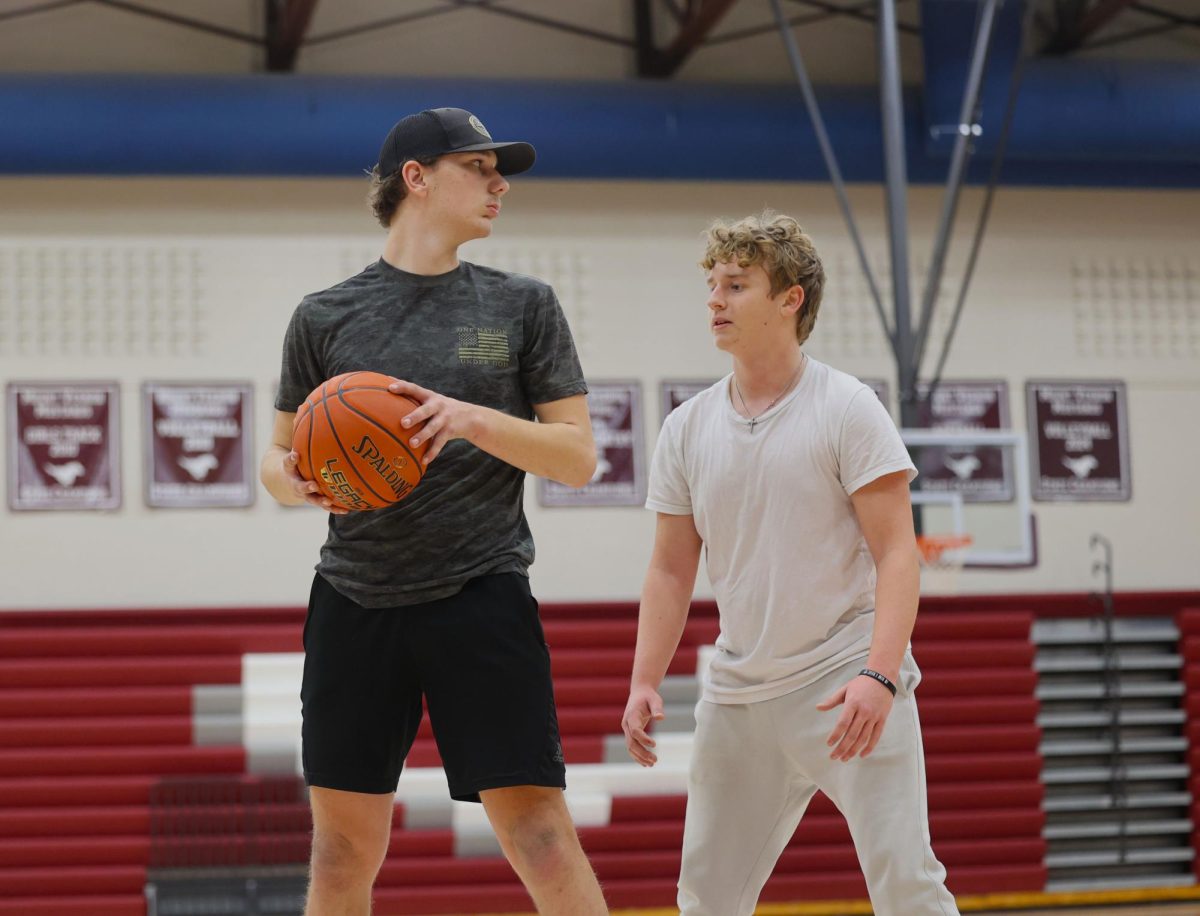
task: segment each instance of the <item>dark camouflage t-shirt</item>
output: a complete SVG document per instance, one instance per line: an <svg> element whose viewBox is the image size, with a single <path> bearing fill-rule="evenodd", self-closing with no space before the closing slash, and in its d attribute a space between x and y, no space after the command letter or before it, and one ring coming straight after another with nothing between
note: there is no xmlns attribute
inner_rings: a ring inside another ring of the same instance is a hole
<svg viewBox="0 0 1200 916"><path fill-rule="evenodd" d="M313 389L330 377L356 370L375 371L404 379L452 398L482 405L525 419L534 418L532 406L588 391L567 322L551 287L537 280L463 262L452 272L435 276L413 275L379 261L337 286L305 297L294 313L285 336L277 410L294 413ZM483 574L515 571L525 575L535 556L532 536L523 511L524 472L460 439L447 443L415 490L402 501L386 509L329 517L329 530L317 570L340 592L365 607L386 607L424 602L454 594L470 579Z"/></svg>

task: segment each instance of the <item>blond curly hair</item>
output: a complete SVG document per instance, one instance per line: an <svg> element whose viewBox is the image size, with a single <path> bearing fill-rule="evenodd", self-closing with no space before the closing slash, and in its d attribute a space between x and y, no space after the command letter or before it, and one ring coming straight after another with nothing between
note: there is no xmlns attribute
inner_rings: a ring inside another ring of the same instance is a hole
<svg viewBox="0 0 1200 916"><path fill-rule="evenodd" d="M770 281L772 297L793 286L800 285L804 292L804 302L798 313L796 335L799 343L803 344L811 334L815 325L822 297L825 278L823 266L812 240L794 218L767 210L757 216L751 216L732 222L717 219L707 230L705 251L699 265L708 272L717 263L736 263L742 268L761 264Z"/></svg>

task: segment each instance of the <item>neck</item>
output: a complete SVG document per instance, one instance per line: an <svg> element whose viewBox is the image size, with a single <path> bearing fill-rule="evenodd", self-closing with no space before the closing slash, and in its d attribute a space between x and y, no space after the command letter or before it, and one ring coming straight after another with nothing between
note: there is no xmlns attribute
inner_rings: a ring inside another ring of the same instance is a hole
<svg viewBox="0 0 1200 916"><path fill-rule="evenodd" d="M762 352L751 355L734 355L734 377L741 392L748 402L761 400L768 401L778 396L795 381L805 358L801 349L793 340L791 344L768 353Z"/></svg>
<svg viewBox="0 0 1200 916"><path fill-rule="evenodd" d="M397 215L389 228L382 256L387 263L401 270L418 275L433 276L454 270L459 265L458 254L459 241L452 238L444 231L419 225L416 220Z"/></svg>

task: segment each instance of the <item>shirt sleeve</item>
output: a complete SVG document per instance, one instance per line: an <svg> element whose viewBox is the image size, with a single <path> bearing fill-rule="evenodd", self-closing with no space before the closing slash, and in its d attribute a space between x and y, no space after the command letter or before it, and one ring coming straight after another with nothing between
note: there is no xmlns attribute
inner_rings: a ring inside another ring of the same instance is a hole
<svg viewBox="0 0 1200 916"><path fill-rule="evenodd" d="M326 379L302 306L295 310L284 337L279 389L275 404L277 410L283 412L296 412L311 392Z"/></svg>
<svg viewBox="0 0 1200 916"><path fill-rule="evenodd" d="M851 399L844 414L839 440L839 476L846 494L851 494L884 475L906 470L909 482L917 476L917 471L892 419L874 392L864 386Z"/></svg>
<svg viewBox="0 0 1200 916"><path fill-rule="evenodd" d="M560 304L551 287L545 285L526 311L524 334L524 347L521 354L520 370L523 389L530 403L536 405L584 393L588 390L570 329Z"/></svg>
<svg viewBox="0 0 1200 916"><path fill-rule="evenodd" d="M679 424L669 416L660 433L655 449L649 478L646 508L671 515L691 515L693 511L690 489L681 455Z"/></svg>

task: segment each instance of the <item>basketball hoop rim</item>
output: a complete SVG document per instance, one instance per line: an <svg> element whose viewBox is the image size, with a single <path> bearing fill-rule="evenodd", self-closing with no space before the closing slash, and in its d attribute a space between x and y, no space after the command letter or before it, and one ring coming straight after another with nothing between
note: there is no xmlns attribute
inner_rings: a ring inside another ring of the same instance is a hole
<svg viewBox="0 0 1200 916"><path fill-rule="evenodd" d="M974 542L974 538L967 534L957 534L927 535L923 534L916 537L916 541L922 564L928 566L939 565L945 552L969 547Z"/></svg>

